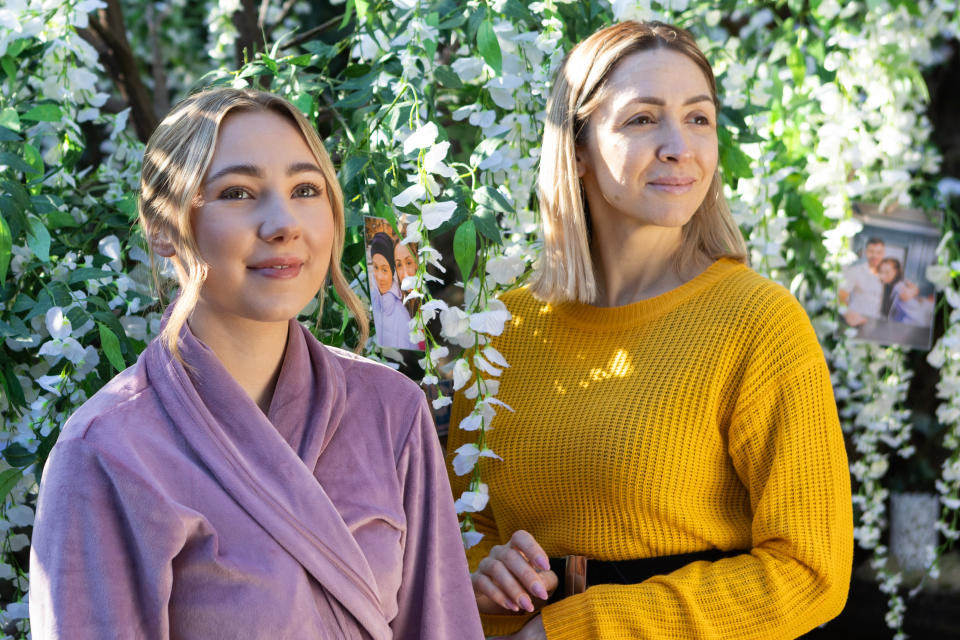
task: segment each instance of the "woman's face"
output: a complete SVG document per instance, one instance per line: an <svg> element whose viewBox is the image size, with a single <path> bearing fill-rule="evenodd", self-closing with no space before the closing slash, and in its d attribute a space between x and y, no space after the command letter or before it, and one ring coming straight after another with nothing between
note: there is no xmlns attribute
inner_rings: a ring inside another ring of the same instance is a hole
<svg viewBox="0 0 960 640"><path fill-rule="evenodd" d="M665 48L633 53L622 59L609 77L603 101L587 121L585 141L577 147L577 162L594 224L601 225L610 220L646 225L673 227L685 225L703 201L716 171L718 159L718 140L716 126L716 111L707 79L697 65L685 55Z"/></svg>
<svg viewBox="0 0 960 640"><path fill-rule="evenodd" d="M398 243L395 247L394 255L395 259L395 265L396 271L401 282L406 277L415 276L417 269L417 262L408 245Z"/></svg>
<svg viewBox="0 0 960 640"><path fill-rule="evenodd" d="M212 160L200 190L201 204L192 210L191 220L197 247L209 269L193 316L237 317L266 322L285 322L302 310L324 283L331 257L335 224L324 177L310 148L295 125L274 112L232 113L222 123Z"/></svg>
<svg viewBox="0 0 960 640"><path fill-rule="evenodd" d="M889 284L895 281L898 270L891 262L881 262L878 268L878 275L881 281L885 284Z"/></svg>
<svg viewBox="0 0 960 640"><path fill-rule="evenodd" d="M390 265L387 260L383 255L377 253L372 255L372 260L374 271L374 276L379 292L383 294L390 290L393 282L393 273Z"/></svg>

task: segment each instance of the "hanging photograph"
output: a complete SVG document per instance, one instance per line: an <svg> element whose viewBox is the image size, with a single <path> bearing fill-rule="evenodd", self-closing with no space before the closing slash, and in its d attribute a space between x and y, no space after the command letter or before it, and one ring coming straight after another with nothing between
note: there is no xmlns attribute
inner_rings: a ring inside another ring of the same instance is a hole
<svg viewBox="0 0 960 640"><path fill-rule="evenodd" d="M415 276L417 269L417 249L414 245L401 243L402 234L397 234L390 222L384 218L364 216L364 232L366 251L366 262L369 281L371 305L375 331L374 339L378 346L409 350L424 350L424 344L412 342L410 338L410 319L416 315L420 302L416 297L403 302L408 292L401 289L405 278Z"/></svg>
<svg viewBox="0 0 960 640"><path fill-rule="evenodd" d="M887 214L880 214L874 205L854 204L854 215L864 226L854 239L852 248L858 255L858 260L845 268L839 288L843 325L841 331L855 330L855 338L887 345L899 345L907 348L927 350L931 347L934 311L934 287L925 277L927 267L935 262L940 231L921 210L899 209Z"/></svg>

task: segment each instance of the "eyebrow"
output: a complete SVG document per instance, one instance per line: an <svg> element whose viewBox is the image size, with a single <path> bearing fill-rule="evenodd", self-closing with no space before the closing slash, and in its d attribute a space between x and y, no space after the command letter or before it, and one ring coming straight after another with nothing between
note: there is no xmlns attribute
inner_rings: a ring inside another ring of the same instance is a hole
<svg viewBox="0 0 960 640"><path fill-rule="evenodd" d="M234 164L223 168L208 177L205 182L211 183L227 175L234 174L244 175L256 178L262 178L264 173L260 167L250 164ZM314 163L306 162L297 162L289 166L286 173L288 177L301 173L308 172L314 172L323 174L322 170Z"/></svg>
<svg viewBox="0 0 960 640"><path fill-rule="evenodd" d="M666 102L661 98L650 96L643 96L631 99L628 103L640 103L651 104L661 106L665 106ZM713 98L705 94L701 94L687 99L683 104L685 106L705 101L709 102L713 105Z"/></svg>

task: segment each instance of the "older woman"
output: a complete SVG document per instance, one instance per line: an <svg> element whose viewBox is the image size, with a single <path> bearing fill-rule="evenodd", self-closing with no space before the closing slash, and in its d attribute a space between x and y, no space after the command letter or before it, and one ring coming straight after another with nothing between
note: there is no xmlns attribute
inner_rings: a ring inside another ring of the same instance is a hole
<svg viewBox="0 0 960 640"><path fill-rule="evenodd" d="M804 311L789 292L745 267L745 245L724 201L718 169L717 96L711 66L688 32L662 23L626 22L601 30L574 47L559 70L548 108L539 179L544 248L532 284L503 297L514 319L495 346L512 365L502 374L498 398L516 410L499 412L485 441L504 461L483 460L481 470L490 495L488 508L473 519L486 538L469 553L478 603L488 633L515 633L515 638L793 638L834 617L844 606L852 562L852 508L845 450L823 353ZM455 426L471 407L458 397L451 422ZM457 449L470 435L452 428L448 448ZM465 479L453 477L456 492L465 488Z"/></svg>
<svg viewBox="0 0 960 640"><path fill-rule="evenodd" d="M339 269L344 233L343 203L333 167L315 130L291 104L270 94L221 88L194 95L172 109L145 148L139 219L153 252L174 261L181 293L168 310L161 335L150 343L135 365L115 377L68 420L47 464L42 482L32 548L30 608L33 638L103 639L108 638L482 638L438 444L424 396L414 384L388 368L318 342L295 318L329 279L367 332L363 313Z"/></svg>

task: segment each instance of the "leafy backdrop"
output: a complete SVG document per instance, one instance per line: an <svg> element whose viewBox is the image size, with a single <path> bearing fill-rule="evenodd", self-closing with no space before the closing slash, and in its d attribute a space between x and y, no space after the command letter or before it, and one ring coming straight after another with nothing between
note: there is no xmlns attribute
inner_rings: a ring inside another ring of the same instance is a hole
<svg viewBox="0 0 960 640"><path fill-rule="evenodd" d="M496 412L511 410L497 399L498 375L509 363L486 343L510 319L497 294L524 281L539 253L535 180L550 74L573 43L614 20L662 18L691 28L714 65L724 106L720 122L721 162L728 197L750 247L753 268L788 286L809 311L828 357L851 456L858 544L869 551L890 605L886 618L892 634L903 635L904 591L885 548L886 504L899 461L922 458L932 470L925 489L941 494L940 532L945 543L960 537L960 247L950 233L960 226L930 133L924 73L956 54L960 20L955 0L768 0L751 3L697 1L350 0L331 4L291 0L150 1L114 0L7 0L0 10L0 434L0 637L26 637L29 539L42 466L67 416L116 372L131 364L157 330L160 309L135 219L137 178L143 143L169 106L195 88L215 83L265 88L289 97L318 126L337 165L346 195L348 232L343 268L364 298L362 215L386 217L419 249L420 268L408 284L421 303L410 330L428 346L422 360L367 344L368 356L391 361L428 387L445 378L477 403L473 413L454 427L475 431L476 443L457 450L455 470L472 476L471 489L457 499L467 546L479 539L470 518L488 499L475 461L498 454L484 446L484 430ZM853 200L942 211L945 236L928 276L938 289L942 324L927 360L937 372L937 403L907 408L912 362L901 349L856 343L838 333L837 287L842 267L853 260L849 241L860 228L850 215ZM326 343L353 346L358 332L333 294L321 312L314 304L300 317ZM937 574L940 549L929 549L929 574ZM440 410L451 400L439 391L433 405Z"/></svg>

